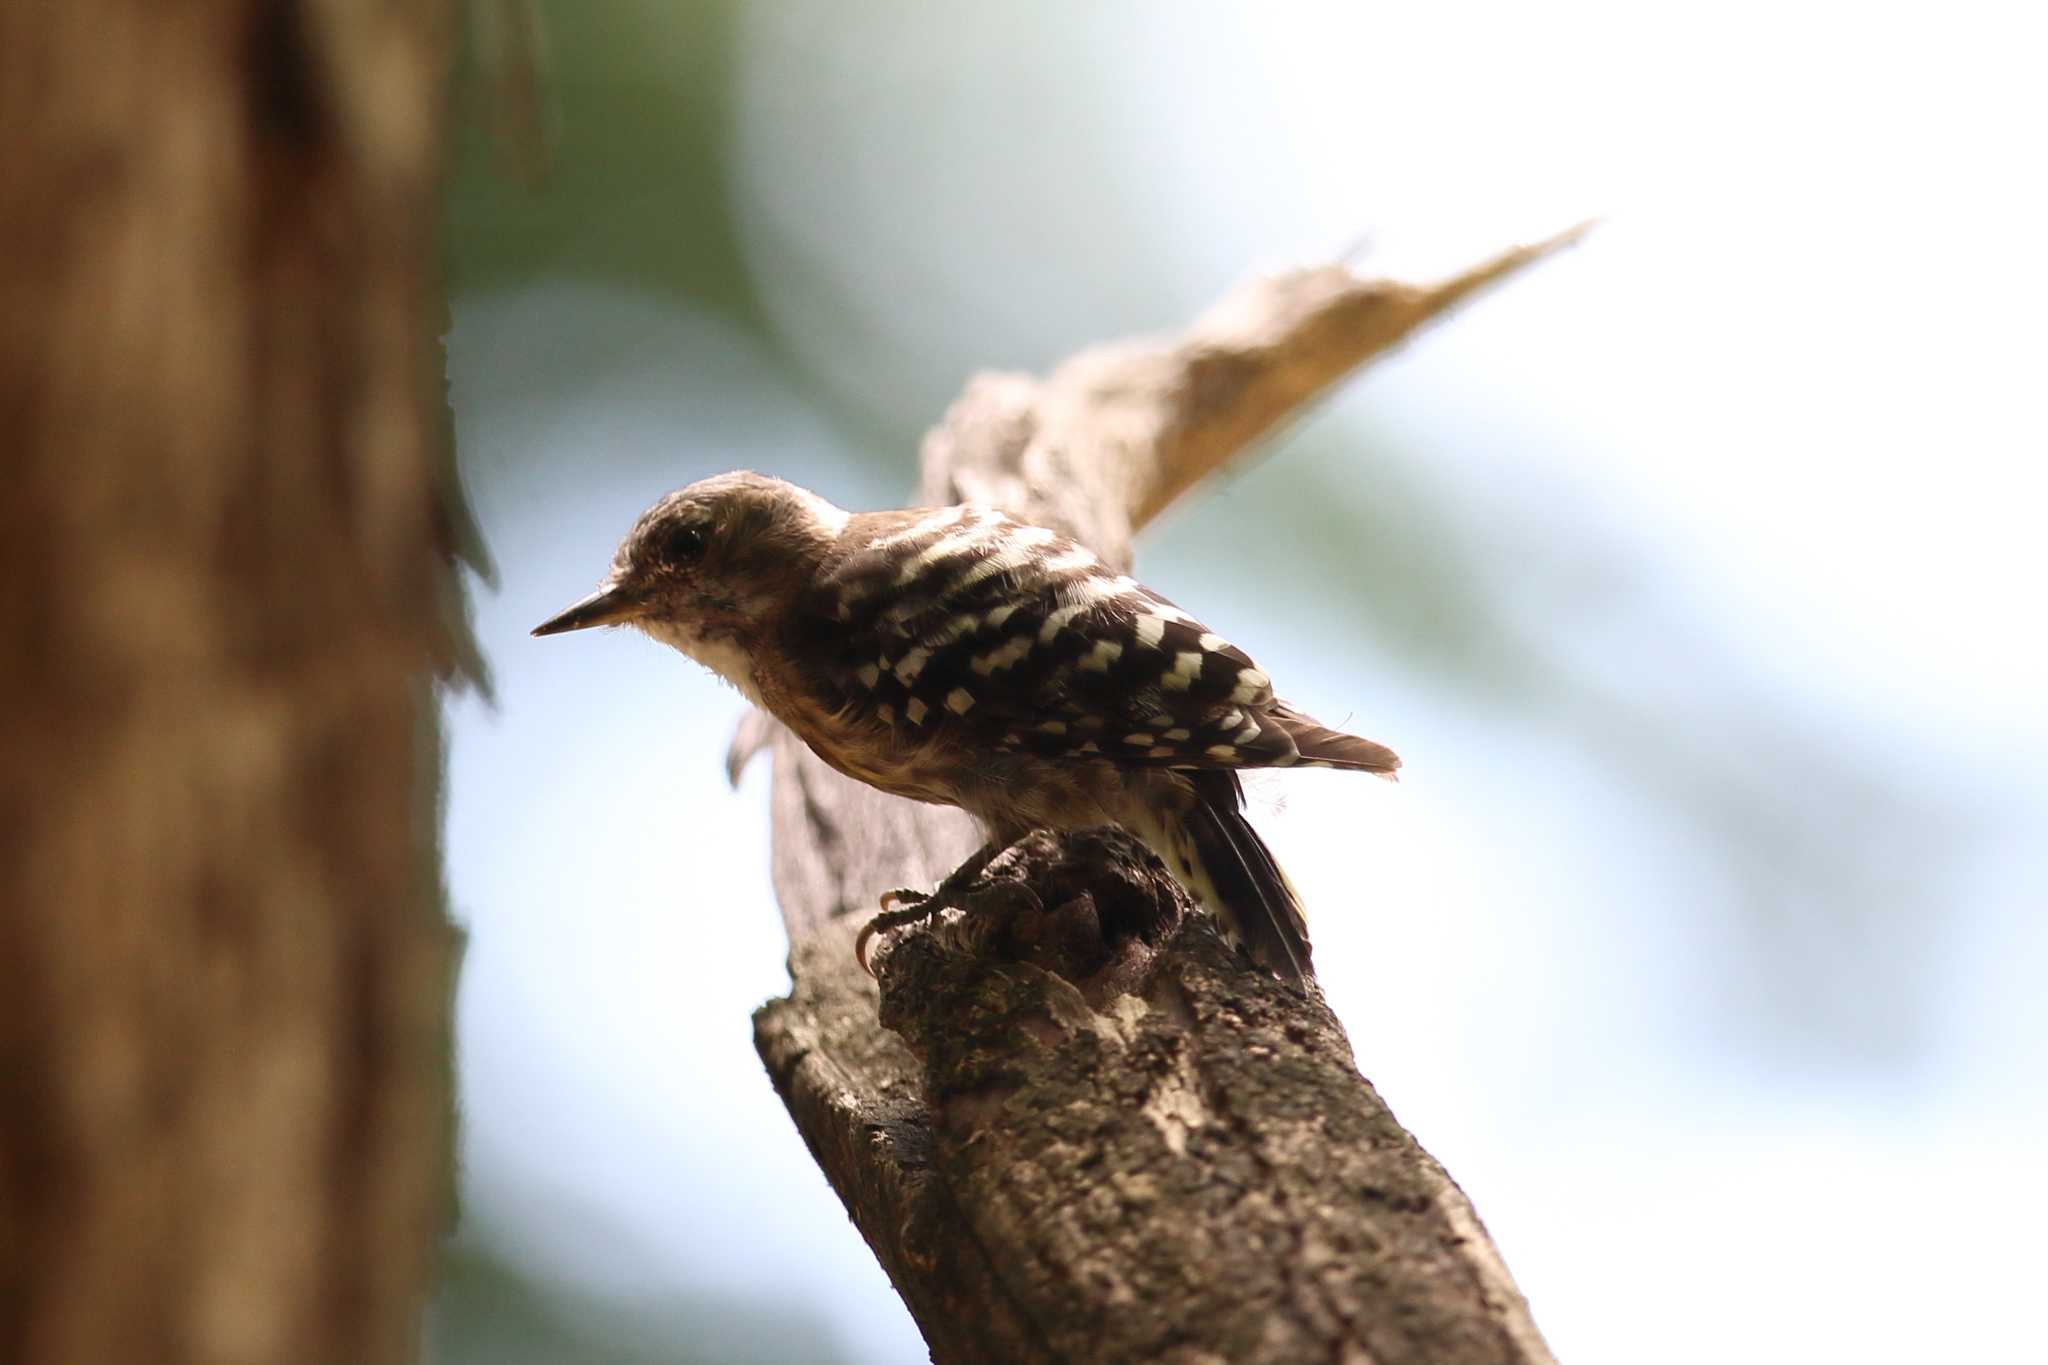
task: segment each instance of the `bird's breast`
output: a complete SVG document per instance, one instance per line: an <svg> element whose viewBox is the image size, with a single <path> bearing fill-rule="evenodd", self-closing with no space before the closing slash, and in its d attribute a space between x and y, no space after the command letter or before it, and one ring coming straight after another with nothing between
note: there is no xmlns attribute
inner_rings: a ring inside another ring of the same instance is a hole
<svg viewBox="0 0 2048 1365"><path fill-rule="evenodd" d="M843 721L829 714L799 712L785 721L802 740L830 766L850 777L894 795L935 804L962 805L959 766L938 743L905 743L885 725Z"/></svg>
<svg viewBox="0 0 2048 1365"><path fill-rule="evenodd" d="M1168 774L1122 770L1107 762L1048 758L1022 751L996 751L969 743L941 728L928 733L899 721L892 723L848 709L838 712L794 708L784 721L816 753L839 772L886 792L913 800L962 808L993 829L1020 832L1033 828L1074 829L1119 822L1133 797L1133 784L1173 783Z"/></svg>

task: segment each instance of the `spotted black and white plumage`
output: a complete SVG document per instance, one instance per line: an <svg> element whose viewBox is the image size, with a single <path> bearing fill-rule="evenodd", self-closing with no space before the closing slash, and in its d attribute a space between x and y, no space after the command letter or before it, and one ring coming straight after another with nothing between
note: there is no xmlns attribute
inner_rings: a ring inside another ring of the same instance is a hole
<svg viewBox="0 0 2048 1365"><path fill-rule="evenodd" d="M1399 760L1382 745L1325 727L1277 698L1266 675L1249 657L1159 594L1114 570L1072 539L977 505L850 514L782 481L735 473L673 493L645 514L621 547L604 587L536 633L614 622L633 624L720 672L841 771L892 793L968 809L1002 842L1032 830L1118 823L1147 843L1262 965L1294 979L1309 975L1309 950L1298 898L1243 814L1239 769L1315 765L1392 775Z"/></svg>

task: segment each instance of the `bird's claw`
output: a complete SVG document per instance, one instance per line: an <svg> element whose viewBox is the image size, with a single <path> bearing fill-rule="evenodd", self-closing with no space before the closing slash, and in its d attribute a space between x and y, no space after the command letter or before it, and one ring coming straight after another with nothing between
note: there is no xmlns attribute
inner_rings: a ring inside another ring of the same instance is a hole
<svg viewBox="0 0 2048 1365"><path fill-rule="evenodd" d="M856 958L862 968L871 978L876 974L868 959L868 943L875 935L918 920L928 920L944 906L935 903L932 894L909 888L895 888L880 895L880 912L869 919L859 930L854 947Z"/></svg>
<svg viewBox="0 0 2048 1365"><path fill-rule="evenodd" d="M867 943L877 934L916 921L930 921L943 910L954 906L990 863L1009 846L1006 841L995 840L986 844L948 875L929 893L910 888L895 888L880 895L880 913L870 918L859 931L854 947L857 960L870 977L876 975L867 958Z"/></svg>

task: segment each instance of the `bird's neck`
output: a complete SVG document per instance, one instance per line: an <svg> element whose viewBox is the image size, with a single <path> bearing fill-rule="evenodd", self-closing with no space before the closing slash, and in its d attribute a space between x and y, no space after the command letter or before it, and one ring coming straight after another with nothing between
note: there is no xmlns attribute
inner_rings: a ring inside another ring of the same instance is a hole
<svg viewBox="0 0 2048 1365"><path fill-rule="evenodd" d="M668 621L650 619L637 624L651 637L674 648L710 670L731 685L756 706L766 706L753 664L754 655L736 635L721 632L697 634Z"/></svg>

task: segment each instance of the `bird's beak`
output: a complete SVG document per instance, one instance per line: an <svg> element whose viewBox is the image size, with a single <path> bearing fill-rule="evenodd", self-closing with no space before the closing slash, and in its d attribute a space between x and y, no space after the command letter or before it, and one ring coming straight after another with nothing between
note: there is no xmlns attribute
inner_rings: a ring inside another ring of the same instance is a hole
<svg viewBox="0 0 2048 1365"><path fill-rule="evenodd" d="M532 636L540 637L603 625L624 623L641 614L647 606L638 595L617 584L608 584L594 593L543 622L531 631Z"/></svg>

